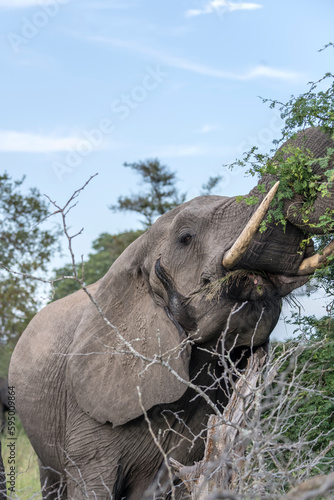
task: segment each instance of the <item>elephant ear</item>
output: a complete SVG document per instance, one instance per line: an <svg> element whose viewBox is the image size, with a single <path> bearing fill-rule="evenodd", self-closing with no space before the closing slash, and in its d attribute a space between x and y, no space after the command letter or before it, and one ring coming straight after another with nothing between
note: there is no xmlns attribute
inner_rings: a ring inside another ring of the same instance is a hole
<svg viewBox="0 0 334 500"><path fill-rule="evenodd" d="M148 276L144 276L139 265L143 257L148 258L144 251L145 234L124 251L101 281L93 297L105 317L104 320L92 301L87 307L76 332L71 348L67 368L67 383L74 395L79 407L100 423L110 422L115 426L121 425L143 414L143 409L148 410L155 405L173 402L182 396L188 386L180 380L189 381L188 369L191 345L183 343L177 328L167 316L164 308L157 304L149 285ZM163 366L159 360L167 362L169 367Z"/></svg>

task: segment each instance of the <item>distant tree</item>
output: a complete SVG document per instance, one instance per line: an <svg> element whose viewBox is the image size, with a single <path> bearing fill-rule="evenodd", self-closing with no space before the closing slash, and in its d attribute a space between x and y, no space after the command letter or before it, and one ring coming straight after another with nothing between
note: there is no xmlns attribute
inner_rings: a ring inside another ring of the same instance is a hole
<svg viewBox="0 0 334 500"><path fill-rule="evenodd" d="M34 274L37 270L45 271L46 267L58 246L58 229L42 230L38 225L48 214L48 203L36 189L30 189L27 195L19 191L25 179L13 181L9 175L6 173L0 176L0 294L1 298L0 305L0 344L17 340L25 327L37 310L38 302L35 293L38 286L38 281L30 279L25 275ZM15 271L22 274L15 274L7 270Z"/></svg>
<svg viewBox="0 0 334 500"><path fill-rule="evenodd" d="M83 278L86 285L92 284L97 281L106 274L108 270L117 258L125 249L128 246L145 231L139 230L135 231L129 231L114 235L106 233L100 234L98 238L94 240L92 246L96 253L89 254L88 259L81 264L77 266L78 277ZM55 292L53 300L57 300L74 292L80 288L79 282L69 279L65 279L55 283ZM60 268L54 270L55 278L66 276L72 276L73 272L72 263ZM84 276L82 276L82 268L84 271Z"/></svg>
<svg viewBox="0 0 334 500"><path fill-rule="evenodd" d="M216 176L211 176L207 182L207 183L202 185L202 190L201 194L204 195L212 195L213 190L217 187L220 182L222 178L221 174Z"/></svg>
<svg viewBox="0 0 334 500"><path fill-rule="evenodd" d="M145 228L149 227L157 217L165 213L185 201L186 194L182 193L181 195L175 185L176 181L176 173L169 170L167 166L162 165L158 159L142 161L131 163L124 163L124 166L133 169L141 175L143 183L148 185L148 189L141 194L134 194L130 196L119 196L117 205L111 205L109 208L114 211L134 211L140 213L144 218L143 223Z"/></svg>

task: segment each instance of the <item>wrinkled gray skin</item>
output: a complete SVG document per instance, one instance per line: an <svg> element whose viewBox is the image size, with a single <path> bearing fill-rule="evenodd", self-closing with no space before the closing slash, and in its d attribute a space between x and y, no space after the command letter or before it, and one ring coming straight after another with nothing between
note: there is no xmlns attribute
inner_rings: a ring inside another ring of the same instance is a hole
<svg viewBox="0 0 334 500"><path fill-rule="evenodd" d="M90 498L139 500L153 497L153 489L161 484L160 498L167 498L169 487L164 469L163 457L153 441L143 414L145 409L153 429L166 453L183 464L189 465L202 458L205 434L191 442L205 427L211 408L189 388L165 367L132 355L115 330L108 327L83 291L78 292L49 305L36 315L19 341L12 358L10 370L10 384L15 386L18 412L32 444L40 459L42 484L46 481L45 496L57 487L62 493L61 498ZM265 344L279 317L282 297L306 282L309 277L297 277L296 273L303 258L313 253L311 246L300 256L300 244L305 234L289 221L285 233L280 226L272 226L263 234L258 233L237 268L249 270L245 277L222 287L220 295L209 299L202 287L229 274L222 266L222 258L236 239L256 208L226 197L202 196L183 204L163 216L142 236L127 248L102 279L89 288L107 318L133 347L147 359L159 354L183 380L192 380L206 390L207 395L220 407L227 405L223 382L216 382L223 374L223 368L218 356L210 352L217 347L220 354L232 348L232 356L237 357L243 347L256 347ZM325 154L324 145L333 145L317 129L298 136L317 156ZM333 208L333 197L319 200L315 221L328 206ZM296 199L286 203L287 213L291 211L291 204L302 200ZM264 271L263 276L254 275L251 271ZM179 344L186 338L193 339L191 343ZM272 178L265 178L268 189ZM182 487L176 495L182 498ZM256 187L251 194L259 194ZM295 214L293 223L299 224ZM163 432L169 424L171 430ZM60 498L51 494L47 498Z"/></svg>
<svg viewBox="0 0 334 500"><path fill-rule="evenodd" d="M4 431L6 423L6 419L5 414L8 410L8 378L4 377L0 377L0 433Z"/></svg>

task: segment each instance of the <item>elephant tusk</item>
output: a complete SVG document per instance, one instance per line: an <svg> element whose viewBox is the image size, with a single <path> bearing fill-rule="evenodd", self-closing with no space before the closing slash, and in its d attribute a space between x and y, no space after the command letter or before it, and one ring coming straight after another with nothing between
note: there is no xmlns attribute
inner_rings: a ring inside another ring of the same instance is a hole
<svg viewBox="0 0 334 500"><path fill-rule="evenodd" d="M332 240L321 252L314 255L303 260L298 270L297 275L302 276L311 274L315 272L315 270L319 268L322 264L326 262L327 258L332 255L334 255L334 240Z"/></svg>
<svg viewBox="0 0 334 500"><path fill-rule="evenodd" d="M271 189L261 203L233 245L224 256L222 263L224 268L231 269L238 263L246 251L260 225L265 216L270 204L274 197L279 186L279 180Z"/></svg>

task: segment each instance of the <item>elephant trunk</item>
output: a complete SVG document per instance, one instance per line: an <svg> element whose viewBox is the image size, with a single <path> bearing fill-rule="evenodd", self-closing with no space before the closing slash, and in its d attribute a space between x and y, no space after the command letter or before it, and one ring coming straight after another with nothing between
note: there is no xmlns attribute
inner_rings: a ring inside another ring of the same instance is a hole
<svg viewBox="0 0 334 500"><path fill-rule="evenodd" d="M333 154L325 169L321 166L320 162L316 163L312 166L313 173L318 176L317 183L322 184L327 183L328 188L328 192L325 196L320 192L305 216L305 206L310 201L298 193L291 199L284 200L284 210L287 220L304 231L313 234L322 235L329 231L333 233L333 227L320 225L321 218L328 211L334 211L334 201L333 174L330 180L325 174L325 171L334 170L334 158ZM280 161L288 159L289 153L282 150L291 146L298 147L307 153L309 151L313 159L324 158L328 153L328 149L334 149L334 141L329 134L324 133L319 127L311 127L297 134L295 138L288 141L278 150L275 156Z"/></svg>
<svg viewBox="0 0 334 500"><path fill-rule="evenodd" d="M328 211L334 211L334 190L331 180L326 177L325 172L319 163L314 164L312 168L320 183L328 182L328 194L324 197L320 191L315 201L305 216L305 208L309 200L298 194L284 201L283 212L287 220L287 224L285 228L280 224L273 223L269 224L266 232L261 234L257 230L274 196L278 186L278 177L273 175L265 175L258 184L264 184L268 191L275 181L277 182L262 202L230 250L224 255L223 263L224 269L231 269L237 265L244 267L260 268L269 272L279 263L280 270L283 274L298 275L302 276L311 274L325 262L329 256L334 254L334 241L320 254L313 255L314 251L312 243L307 246L303 255L300 254L300 243L305 237L305 233L320 234L327 232L334 232L333 224L324 228L321 224L321 219ZM298 147L306 152L310 151L314 159L326 157L329 148L334 148L334 141L319 128L313 127L298 133L295 138L288 141L279 149L275 156L278 161L285 161L290 153L286 151L291 145ZM263 195L257 187L250 192L249 196L257 196L261 199ZM327 171L334 168L334 162L332 159L326 167ZM285 256L284 263L281 256L283 251ZM270 244L270 250L264 250Z"/></svg>
<svg viewBox="0 0 334 500"><path fill-rule="evenodd" d="M299 267L297 274L301 276L306 275L314 273L316 269L318 269L321 265L327 261L328 257L334 254L334 240L332 240L321 252L304 259L302 263Z"/></svg>

